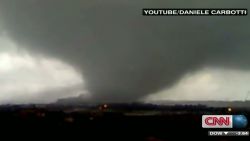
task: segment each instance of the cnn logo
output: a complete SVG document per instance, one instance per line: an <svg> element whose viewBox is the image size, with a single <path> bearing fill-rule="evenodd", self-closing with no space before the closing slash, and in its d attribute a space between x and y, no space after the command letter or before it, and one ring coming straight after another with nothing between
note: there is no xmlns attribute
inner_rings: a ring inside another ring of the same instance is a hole
<svg viewBox="0 0 250 141"><path fill-rule="evenodd" d="M202 127L205 128L233 128L233 116L231 115L203 115L202 118Z"/></svg>

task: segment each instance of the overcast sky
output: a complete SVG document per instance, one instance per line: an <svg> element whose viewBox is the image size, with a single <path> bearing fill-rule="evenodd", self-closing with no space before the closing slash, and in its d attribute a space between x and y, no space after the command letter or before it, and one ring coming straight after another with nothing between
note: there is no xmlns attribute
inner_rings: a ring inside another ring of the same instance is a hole
<svg viewBox="0 0 250 141"><path fill-rule="evenodd" d="M64 97L72 97L82 94L92 102L123 102L139 100L149 101L156 100L244 100L250 90L250 50L249 46L250 40L250 16L234 17L230 16L204 17L193 16L177 17L172 16L154 17L145 17L141 15L143 8L155 7L170 8L249 8L250 1L246 0L192 0L188 1L182 0L171 1L167 0L162 1L140 0L135 1L113 0L104 1L100 0L71 0L0 0L0 104L13 103L48 103Z"/></svg>

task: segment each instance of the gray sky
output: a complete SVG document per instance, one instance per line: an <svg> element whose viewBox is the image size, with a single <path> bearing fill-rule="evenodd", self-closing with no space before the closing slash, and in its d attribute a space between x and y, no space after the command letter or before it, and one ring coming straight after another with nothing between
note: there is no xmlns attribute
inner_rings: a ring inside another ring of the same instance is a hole
<svg viewBox="0 0 250 141"><path fill-rule="evenodd" d="M1 76L0 103L11 103L50 102L62 97L75 96L81 94L88 95L89 100L96 101L112 101L121 102L132 101L140 99L145 100L170 99L181 100L242 100L249 91L247 81L250 85L250 47L249 49L250 20L249 16L235 17L199 17L195 16L191 17L143 17L141 9L151 7L174 8L248 8L250 4L249 0L205 0L178 0L172 1L168 0L160 1L141 0L135 1L110 0L106 1L98 0L85 1L81 0L0 0L0 70Z"/></svg>

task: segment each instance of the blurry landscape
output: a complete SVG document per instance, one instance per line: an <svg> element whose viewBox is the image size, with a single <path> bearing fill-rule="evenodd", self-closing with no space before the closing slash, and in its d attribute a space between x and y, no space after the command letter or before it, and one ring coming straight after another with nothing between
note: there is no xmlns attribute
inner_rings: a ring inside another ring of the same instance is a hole
<svg viewBox="0 0 250 141"><path fill-rule="evenodd" d="M250 138L244 137L207 137L207 133L208 129L202 129L201 124L201 117L205 114L215 114L219 115L228 114L245 114L250 121L250 101L222 102L217 101L210 102L206 101L202 102L174 102L169 101L161 102L161 104L137 103L109 103L95 104L75 102L73 103L69 102L65 99L52 104L11 105L4 105L0 106L0 124L2 129L13 131L40 134L44 135L49 134L63 136L74 135L71 137L82 136L91 140L97 139L102 140L132 140L155 141L165 141L174 139L189 138L193 139L198 138L204 140L218 140L222 141L233 140L247 140ZM250 129L248 125L247 129L236 129L245 131ZM234 129L222 129L225 131ZM212 129L216 131L220 129Z"/></svg>
<svg viewBox="0 0 250 141"><path fill-rule="evenodd" d="M52 138L46 134L56 135L58 137L70 136L70 141L75 137L80 136L79 140L95 140L162 141L199 139L224 141L233 140L249 140L249 138L239 138L225 137L215 138L206 136L208 129L202 129L201 115L245 114L250 122L249 84L250 80L250 48L249 31L250 18L246 16L214 16L210 17L190 16L163 16L142 16L142 8L250 8L250 1L242 0L203 0L177 0L173 1L169 0L160 1L142 0L129 1L119 0L90 0L0 0L0 128L4 130L0 135L4 135L6 131L19 138L16 132L25 137L36 136L31 140L37 140L43 137L47 137L46 141ZM250 130L248 125L247 129L222 129L225 130Z"/></svg>

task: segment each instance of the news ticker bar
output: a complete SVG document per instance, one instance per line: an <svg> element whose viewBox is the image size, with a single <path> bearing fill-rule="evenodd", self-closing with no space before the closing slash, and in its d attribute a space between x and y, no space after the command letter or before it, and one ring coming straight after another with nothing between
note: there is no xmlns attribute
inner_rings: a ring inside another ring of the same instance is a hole
<svg viewBox="0 0 250 141"><path fill-rule="evenodd" d="M225 9L221 8L213 9L193 9L194 8L186 9L179 9L181 8L175 9L157 8L146 8L142 9L142 15L147 16L247 16L248 14L248 9L242 9L244 8L238 9Z"/></svg>
<svg viewBox="0 0 250 141"><path fill-rule="evenodd" d="M208 131L208 136L249 136L249 131Z"/></svg>

